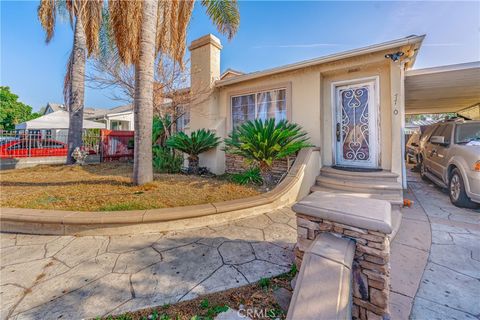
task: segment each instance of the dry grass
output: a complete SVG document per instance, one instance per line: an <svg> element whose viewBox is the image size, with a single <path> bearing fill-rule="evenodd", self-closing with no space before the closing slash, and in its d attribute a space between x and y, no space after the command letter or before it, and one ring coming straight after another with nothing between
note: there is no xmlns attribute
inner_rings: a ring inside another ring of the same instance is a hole
<svg viewBox="0 0 480 320"><path fill-rule="evenodd" d="M92 211L132 210L137 209L163 208L201 204L212 202L237 199L257 195L257 190L217 179L183 175L159 174L155 176L154 182L141 186L135 186L131 184L130 176L132 171L132 165L123 163L103 163L84 166L39 166L31 168L3 171L1 175L1 207L12 207L67 210Z"/></svg>

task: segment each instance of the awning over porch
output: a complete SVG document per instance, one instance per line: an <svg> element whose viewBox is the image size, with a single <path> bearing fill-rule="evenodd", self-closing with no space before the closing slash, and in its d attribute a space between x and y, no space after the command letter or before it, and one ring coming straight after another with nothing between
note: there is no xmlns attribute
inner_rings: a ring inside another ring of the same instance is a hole
<svg viewBox="0 0 480 320"><path fill-rule="evenodd" d="M468 63L407 71L405 79L405 108L406 114L416 114L437 113L458 112L480 103L480 61Z"/></svg>

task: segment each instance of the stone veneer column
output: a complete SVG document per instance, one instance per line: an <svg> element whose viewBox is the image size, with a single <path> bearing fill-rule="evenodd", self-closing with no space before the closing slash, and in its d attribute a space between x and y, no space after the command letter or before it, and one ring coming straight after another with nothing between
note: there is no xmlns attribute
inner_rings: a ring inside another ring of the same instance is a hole
<svg viewBox="0 0 480 320"><path fill-rule="evenodd" d="M352 318L364 320L390 319L388 304L389 300L389 283L390 267L389 263L390 251L390 240L387 234L334 222L325 219L297 213L297 225L298 241L295 249L296 263L299 270L301 263L305 251L319 233L324 232L332 233L342 237L351 239L355 241L356 247L353 265L353 297Z"/></svg>

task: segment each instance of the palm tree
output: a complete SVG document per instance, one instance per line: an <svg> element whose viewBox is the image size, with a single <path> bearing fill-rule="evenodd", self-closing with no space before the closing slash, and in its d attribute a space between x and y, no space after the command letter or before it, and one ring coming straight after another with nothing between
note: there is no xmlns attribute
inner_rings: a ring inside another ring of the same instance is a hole
<svg viewBox="0 0 480 320"><path fill-rule="evenodd" d="M99 33L102 22L102 18L103 0L41 0L38 10L38 16L41 23L46 32L46 42L49 43L54 34L57 13L63 9L67 11L69 15L71 25L74 26L74 33L73 46L67 66L67 70L64 82L64 100L69 113L70 122L68 132L68 143L67 164L75 163L72 154L76 147L82 147L83 118L84 102L85 74L85 65L87 56L98 53L99 43Z"/></svg>
<svg viewBox="0 0 480 320"><path fill-rule="evenodd" d="M297 152L303 148L311 146L308 142L307 134L303 131L299 125L283 120L276 123L274 118L265 121L261 120L256 120L247 122L235 128L228 138L225 139L225 152L232 154L239 155L245 158L248 163L257 165L260 171L264 184L268 187L274 184L272 173L273 161L282 159Z"/></svg>
<svg viewBox="0 0 480 320"><path fill-rule="evenodd" d="M215 133L209 130L199 129L199 130L192 132L190 136L189 136L183 132L180 132L172 136L168 139L166 143L167 147L175 149L183 152L188 154L189 168L189 172L194 174L198 174L199 170L199 154L200 154L218 146L220 142L220 138L215 135Z"/></svg>
<svg viewBox="0 0 480 320"><path fill-rule="evenodd" d="M110 23L115 44L121 61L125 64L133 64L135 68L135 95L134 99L135 129L135 140L133 182L137 184L144 184L153 180L151 140L153 104L154 63L158 54L169 56L175 61L182 64L186 48L186 32L194 6L194 0L178 0L162 1L156 0L134 1L127 1L109 0L109 9ZM236 0L201 0L202 4L219 31L227 35L230 40L238 29L239 21L239 14Z"/></svg>

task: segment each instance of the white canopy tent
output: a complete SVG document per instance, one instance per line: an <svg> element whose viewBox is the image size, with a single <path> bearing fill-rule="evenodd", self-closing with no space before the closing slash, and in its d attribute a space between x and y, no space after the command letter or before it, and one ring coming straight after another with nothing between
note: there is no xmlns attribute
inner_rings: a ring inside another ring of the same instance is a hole
<svg viewBox="0 0 480 320"><path fill-rule="evenodd" d="M15 129L26 130L37 130L60 129L69 129L69 115L67 111L59 110L54 112L35 119L21 123L15 126ZM97 122L83 119L83 129L104 129L106 124Z"/></svg>

